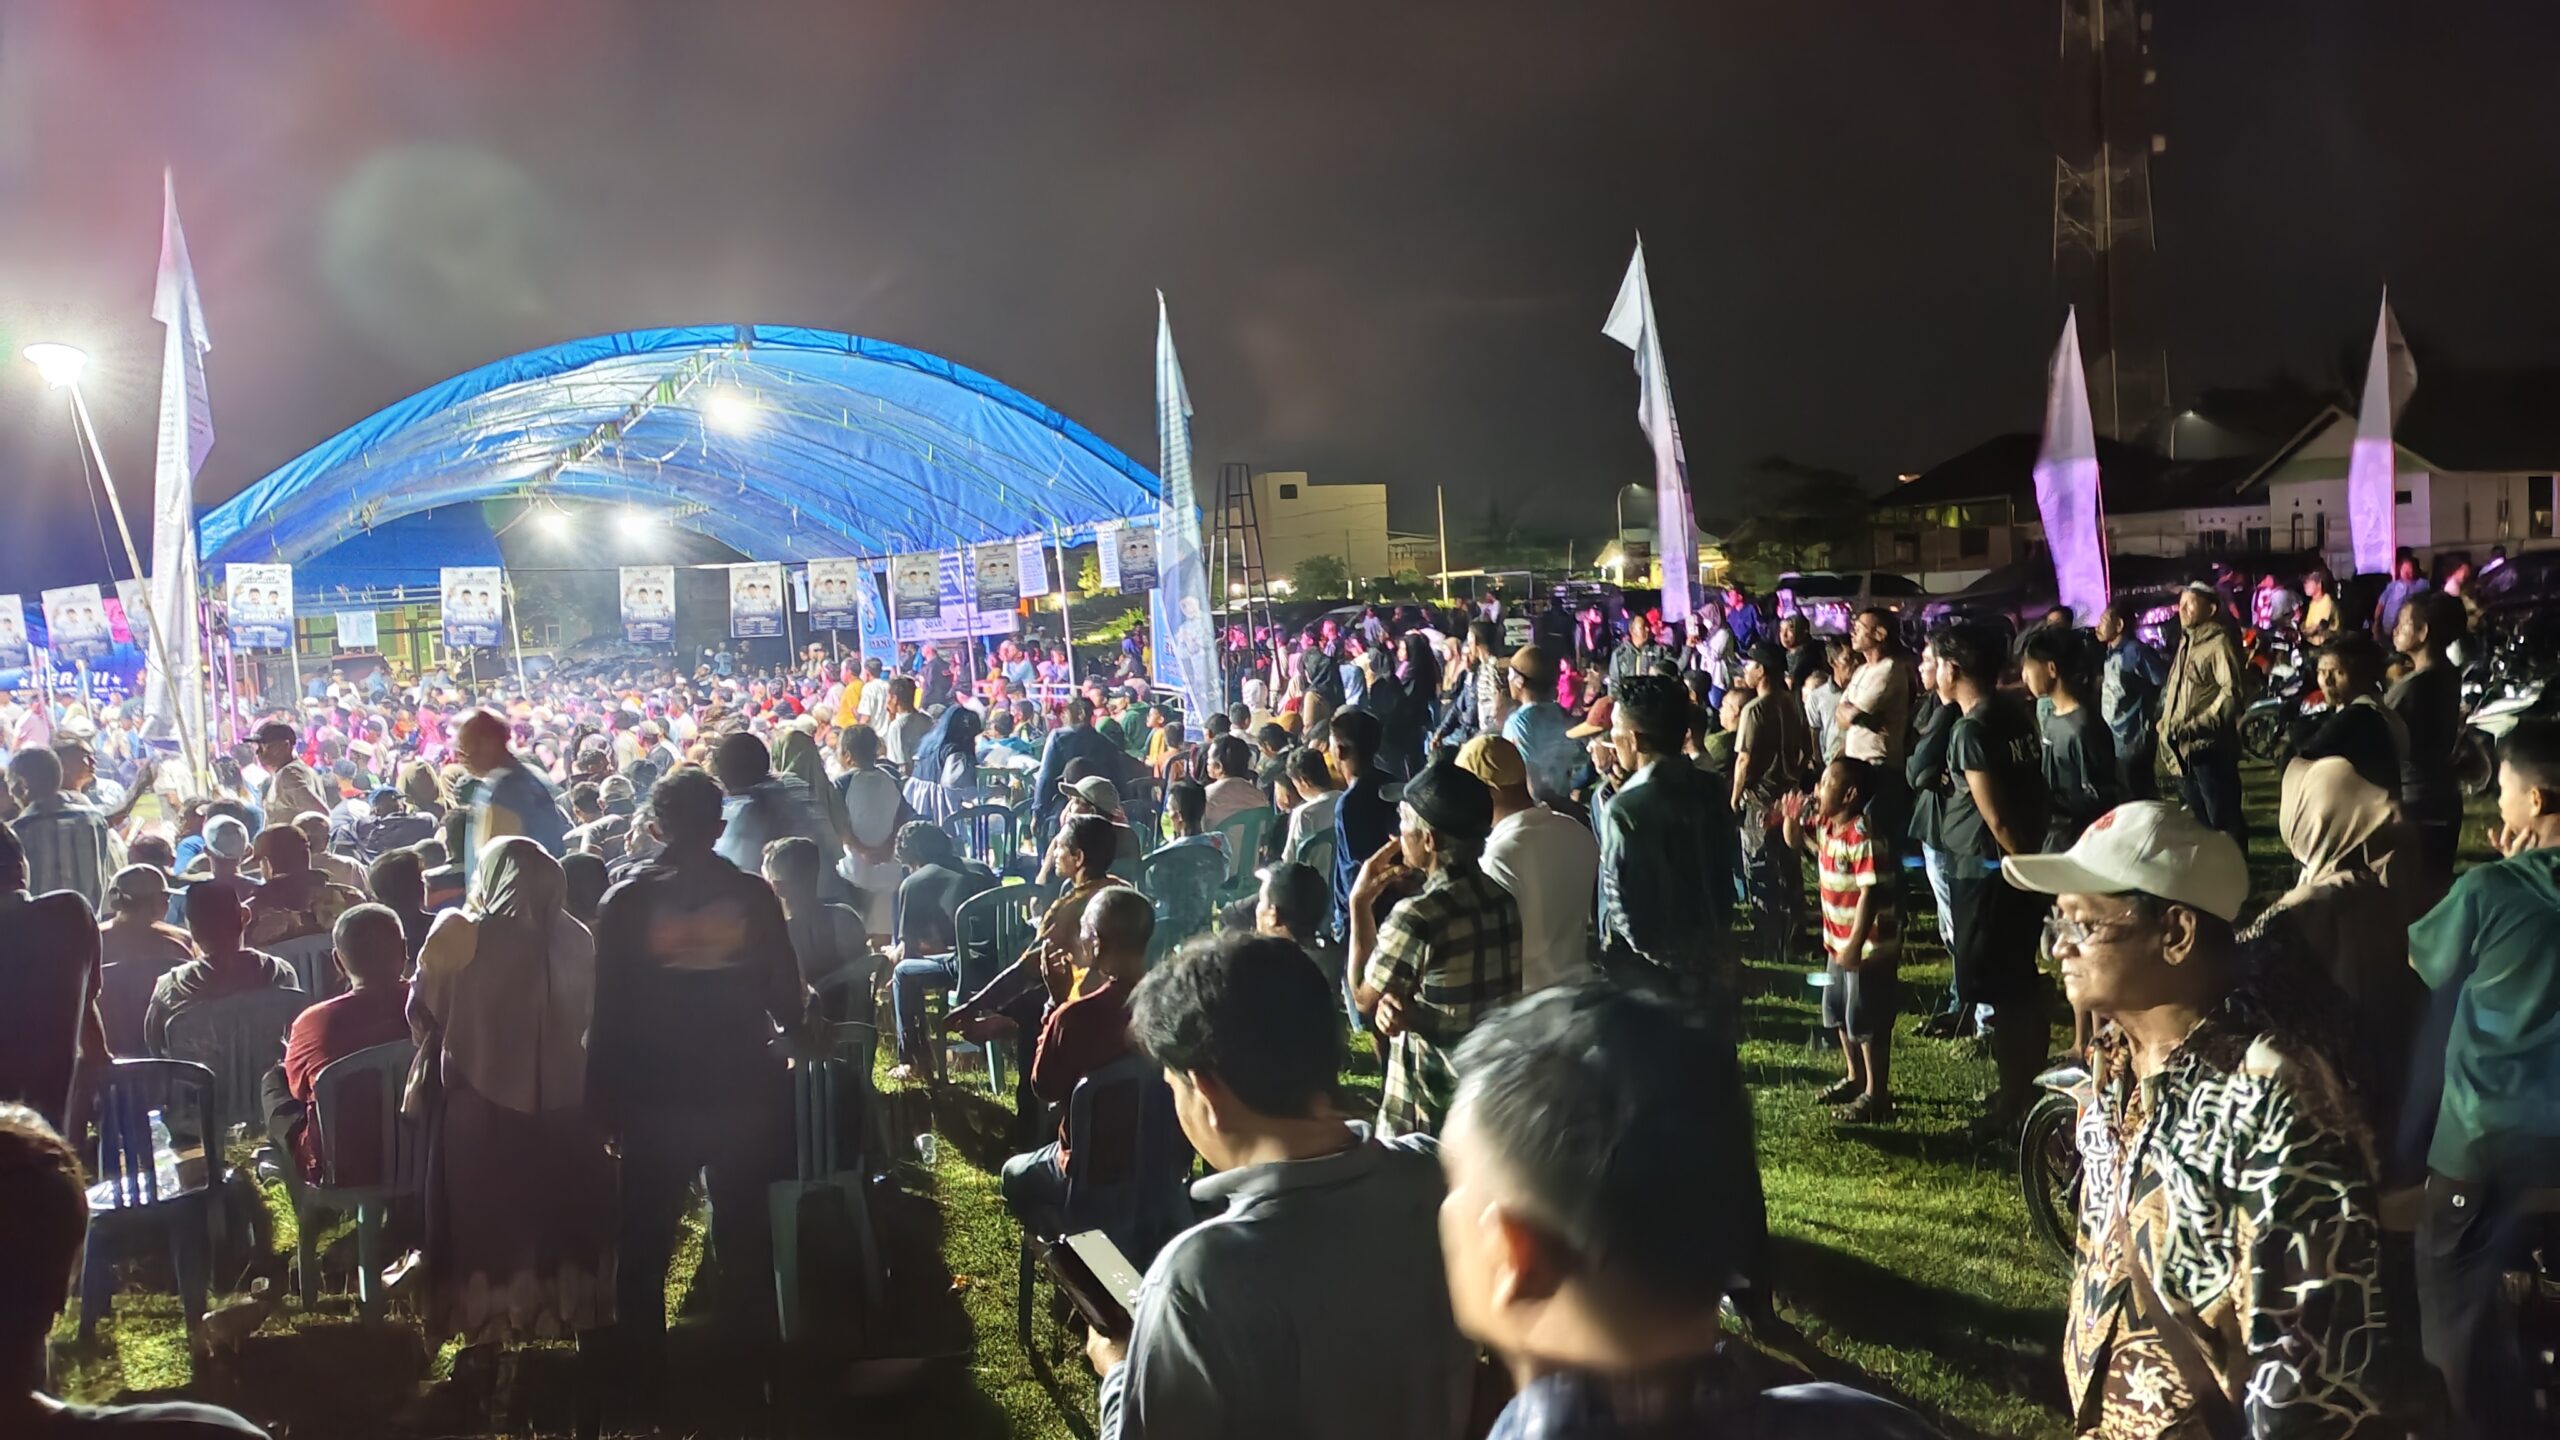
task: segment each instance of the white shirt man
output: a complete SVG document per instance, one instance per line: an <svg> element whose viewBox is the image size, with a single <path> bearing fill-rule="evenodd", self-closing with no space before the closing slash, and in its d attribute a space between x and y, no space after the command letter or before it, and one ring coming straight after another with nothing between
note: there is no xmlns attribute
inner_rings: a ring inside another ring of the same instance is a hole
<svg viewBox="0 0 2560 1440"><path fill-rule="evenodd" d="M1600 859L1598 840L1587 827L1534 802L1529 795L1526 764L1516 746L1499 736L1479 736L1460 748L1456 763L1494 790L1496 820L1482 857L1482 869L1513 896L1522 916L1522 993L1588 978L1593 972L1590 931Z"/></svg>

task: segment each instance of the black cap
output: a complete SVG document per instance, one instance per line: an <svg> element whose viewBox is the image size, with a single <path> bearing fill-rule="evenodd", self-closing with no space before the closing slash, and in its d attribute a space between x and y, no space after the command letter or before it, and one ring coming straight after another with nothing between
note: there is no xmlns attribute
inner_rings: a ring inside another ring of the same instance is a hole
<svg viewBox="0 0 2560 1440"><path fill-rule="evenodd" d="M1752 646L1748 653L1748 659L1773 675L1784 677L1787 669L1787 657L1783 648L1773 643L1761 642Z"/></svg>
<svg viewBox="0 0 2560 1440"><path fill-rule="evenodd" d="M1493 794L1482 780L1445 758L1434 760L1403 787L1402 800L1433 830L1454 835L1475 836L1488 835L1493 823Z"/></svg>

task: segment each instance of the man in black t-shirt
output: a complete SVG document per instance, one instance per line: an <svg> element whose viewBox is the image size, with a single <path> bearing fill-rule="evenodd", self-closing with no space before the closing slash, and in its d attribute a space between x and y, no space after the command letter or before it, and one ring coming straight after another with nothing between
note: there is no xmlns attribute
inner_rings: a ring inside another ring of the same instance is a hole
<svg viewBox="0 0 2560 1440"><path fill-rule="evenodd" d="M1976 626L1944 629L1929 642L1938 663L1939 698L1960 710L1950 737L1947 769L1953 779L1942 804L1939 837L1948 873L1957 987L1968 1001L1992 1006L1992 1045L1999 1076L1990 1111L1976 1127L1981 1138L2004 1138L2034 1095L2034 1078L2047 1055L2046 987L2035 965L2036 940L2044 909L2036 898L2005 884L1998 868L2003 855L2036 852L2046 832L2048 806L2038 738L2026 708L1997 694L2005 650L1998 637Z"/></svg>
<svg viewBox="0 0 2560 1440"><path fill-rule="evenodd" d="M2465 619L2461 601L2438 591L2412 595L2399 611L2392 634L2393 647L2410 661L2411 671L2391 686L2384 703L2401 721L2407 739L2400 786L2402 807L2418 834L2418 894L2429 904L2450 886L2462 813L2462 796L2453 772L2453 753L2462 729L2459 676L2446 651L2464 635Z"/></svg>

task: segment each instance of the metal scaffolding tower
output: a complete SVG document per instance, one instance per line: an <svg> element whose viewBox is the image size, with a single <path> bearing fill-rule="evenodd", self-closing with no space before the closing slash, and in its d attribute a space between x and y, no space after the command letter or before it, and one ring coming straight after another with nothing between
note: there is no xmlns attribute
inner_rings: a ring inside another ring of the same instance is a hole
<svg viewBox="0 0 2560 1440"><path fill-rule="evenodd" d="M1216 525L1212 541L1211 578L1230 622L1244 624L1250 650L1257 658L1270 659L1267 633L1272 626L1269 578L1264 558L1252 485L1252 466L1242 462L1225 462L1220 467Z"/></svg>
<svg viewBox="0 0 2560 1440"><path fill-rule="evenodd" d="M2165 137L2152 128L2151 105L2159 80L2151 42L2152 14L2143 0L2060 0L2061 89L2054 165L2052 265L2065 298L2078 307L2094 418L2100 433L2121 441L2172 410L2166 349L2161 342L2151 160L2166 150Z"/></svg>

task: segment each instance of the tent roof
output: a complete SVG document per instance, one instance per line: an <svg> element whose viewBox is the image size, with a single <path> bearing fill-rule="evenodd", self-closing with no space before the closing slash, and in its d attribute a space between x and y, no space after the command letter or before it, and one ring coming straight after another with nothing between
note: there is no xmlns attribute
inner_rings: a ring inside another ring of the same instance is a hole
<svg viewBox="0 0 2560 1440"><path fill-rule="evenodd" d="M300 456L201 517L204 562L301 562L404 516L461 501L539 495L646 506L759 560L892 554L1059 531L1071 541L1114 519L1153 516L1160 488L1155 476L1078 423L1002 383L920 350L830 331L779 326L700 326L634 331L573 341L484 365L396 403Z"/></svg>

